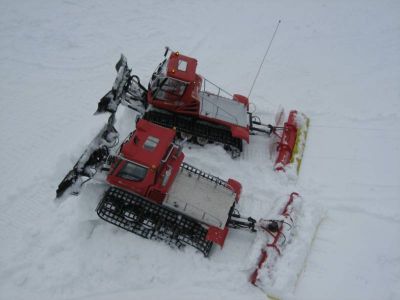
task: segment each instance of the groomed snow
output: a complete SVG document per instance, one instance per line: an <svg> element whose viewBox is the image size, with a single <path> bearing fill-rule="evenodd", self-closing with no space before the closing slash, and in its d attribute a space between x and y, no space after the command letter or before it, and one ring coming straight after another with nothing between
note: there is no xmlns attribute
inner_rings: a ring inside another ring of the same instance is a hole
<svg viewBox="0 0 400 300"><path fill-rule="evenodd" d="M227 1L73 1L2 1L0 5L0 129L0 160L0 299L265 299L264 292L248 283L248 256L255 237L247 232L231 231L222 251L216 247L208 260L191 248L180 251L170 248L163 243L142 239L102 221L96 216L95 209L104 187L98 184L88 184L79 197L70 197L60 204L53 201L58 183L72 166L87 144L107 120L107 116L92 116L98 101L112 86L116 74L114 66L123 52L133 70L146 83L161 58L165 44L198 59L198 72L230 92L247 94L277 21L283 20L251 98L262 119L269 123L279 105L300 110L310 117L311 123L299 180L295 182L273 172L266 137L253 136L241 159L234 161L219 147L211 145L185 147L186 161L224 179L233 178L242 182L244 189L240 202L242 214L265 218L275 200L296 189L304 198L302 228L310 228L320 206L325 214L309 252L301 254L299 248L288 244L287 253L278 264L274 291L285 299L400 299L400 157L400 3L396 1ZM120 108L118 126L124 135L134 126L135 114ZM303 267L296 258L306 253L307 263ZM311 232L305 230L298 233L300 241ZM302 276L293 278L293 270L299 270Z"/></svg>

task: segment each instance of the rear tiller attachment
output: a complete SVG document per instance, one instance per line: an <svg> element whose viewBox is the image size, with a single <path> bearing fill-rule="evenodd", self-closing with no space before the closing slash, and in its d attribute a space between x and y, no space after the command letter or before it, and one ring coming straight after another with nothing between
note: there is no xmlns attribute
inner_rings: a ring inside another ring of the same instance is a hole
<svg viewBox="0 0 400 300"><path fill-rule="evenodd" d="M230 218L227 225L231 228L240 229L246 229L257 233L257 239L262 240L257 242L261 247L260 253L256 263L256 267L252 272L249 280L252 284L257 285L261 273L267 272L268 273L272 272L274 266L277 260L282 254L285 247L292 239L295 233L296 219L297 216L301 207L300 197L298 193L294 192L290 194L289 199L276 217L272 219L262 219L257 222L254 218L248 217L249 218L242 217L236 209L230 214Z"/></svg>
<svg viewBox="0 0 400 300"><path fill-rule="evenodd" d="M257 285L261 271L266 270L268 274L271 272L277 260L282 253L286 246L291 240L294 234L295 221L300 207L299 197L299 193L292 193L289 198L289 199L276 220L262 220L257 224L258 230L265 233L264 238L264 244L257 262L257 265L255 269L252 273L249 279L252 284Z"/></svg>
<svg viewBox="0 0 400 300"><path fill-rule="evenodd" d="M290 112L287 122L284 123L283 127L275 127L274 135L279 138L276 147L277 154L275 162L275 171L285 171L288 164L293 165L298 175L304 151L307 134L309 126L309 118L304 114L294 110Z"/></svg>
<svg viewBox="0 0 400 300"><path fill-rule="evenodd" d="M299 173L300 167L302 160L308 131L310 120L306 115L295 110L290 111L287 122L283 123L284 118L284 111L282 110L277 113L275 122L277 122L275 126L268 124L263 124L257 116L252 116L250 113L250 130L253 132L260 132L265 133L272 138L270 151L271 155L275 159L274 168L277 171L281 171L285 172L290 168L295 169L297 174Z"/></svg>

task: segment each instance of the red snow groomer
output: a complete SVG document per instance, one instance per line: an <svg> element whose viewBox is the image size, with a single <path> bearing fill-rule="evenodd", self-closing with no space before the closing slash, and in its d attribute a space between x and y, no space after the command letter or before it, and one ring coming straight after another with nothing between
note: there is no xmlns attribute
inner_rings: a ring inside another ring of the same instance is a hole
<svg viewBox="0 0 400 300"><path fill-rule="evenodd" d="M249 143L251 134L263 133L274 137L275 170L284 170L288 164L294 164L298 173L302 157L309 121L305 115L292 110L286 122L283 114L278 114L276 125L263 124L258 117L249 112L249 101L247 97L237 94L231 95L196 72L197 60L179 53L170 51L167 46L163 60L156 69L152 76L147 89L141 84L139 78L135 75L131 75L131 71L128 67L126 58L122 55L116 66L118 74L112 90L105 95L99 102L97 113L106 112L115 112L120 102L142 113L142 118L164 127L176 129L179 137L201 145L212 143L222 144L226 150L230 152L233 158L240 156L243 149L243 141Z"/></svg>
<svg viewBox="0 0 400 300"><path fill-rule="evenodd" d="M297 194L293 193L280 212L275 215L274 219L257 221L250 217L242 217L236 207L241 195L242 187L238 181L231 179L223 180L184 162L184 155L181 144L175 143L176 131L152 123L142 119L137 122L135 131L130 134L114 154L113 150L118 140L118 134L114 127L114 113L108 123L93 141L72 170L59 185L57 192L57 198L66 193L78 194L82 185L90 179L94 178L105 183L108 187L97 207L97 212L100 218L144 238L162 240L173 246L180 248L188 245L192 246L208 256L214 243L222 247L230 229L246 229L252 232L264 233L260 259L249 280L256 285L259 277L259 270L265 266L269 268L273 265L283 249L286 243L290 241L291 232L297 212L294 203L298 201ZM89 178L83 181L83 177Z"/></svg>

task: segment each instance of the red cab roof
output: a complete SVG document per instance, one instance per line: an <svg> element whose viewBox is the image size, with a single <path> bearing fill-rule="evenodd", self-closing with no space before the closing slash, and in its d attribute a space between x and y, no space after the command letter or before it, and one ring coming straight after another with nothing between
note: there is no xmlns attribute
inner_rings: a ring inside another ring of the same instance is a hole
<svg viewBox="0 0 400 300"><path fill-rule="evenodd" d="M142 119L140 119L136 126L136 130L127 142L122 146L121 153L122 156L131 161L147 166L158 166L165 155L168 148L173 141L176 134L174 130L157 125Z"/></svg>
<svg viewBox="0 0 400 300"><path fill-rule="evenodd" d="M170 56L168 61L167 70L167 76L175 78L179 80L190 82L194 81L196 77L197 60L188 56L182 55L177 52L173 52Z"/></svg>

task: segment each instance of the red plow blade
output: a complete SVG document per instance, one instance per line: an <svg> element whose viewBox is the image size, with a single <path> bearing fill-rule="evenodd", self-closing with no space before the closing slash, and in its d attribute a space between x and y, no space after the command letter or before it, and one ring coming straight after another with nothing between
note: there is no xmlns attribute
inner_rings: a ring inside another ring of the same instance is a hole
<svg viewBox="0 0 400 300"><path fill-rule="evenodd" d="M268 271L272 268L279 256L281 256L282 252L291 239L291 230L295 225L295 220L297 213L297 209L298 205L294 205L299 201L300 198L298 193L292 193L289 198L289 199L281 212L279 218L276 220L270 220L266 221L261 220L259 226L261 230L265 232L268 238L262 250L258 260L256 269L254 270L249 279L252 284L257 286L260 271L266 267Z"/></svg>
<svg viewBox="0 0 400 300"><path fill-rule="evenodd" d="M277 206L273 206L271 214L269 214L269 220L261 220L256 224L257 234L252 248L248 255L248 266L247 268L250 282L262 290L270 299L292 299L295 291L298 280L306 266L306 262L311 249L319 227L324 217L324 209L318 204L303 198L297 193L293 193L287 198L276 201Z"/></svg>
<svg viewBox="0 0 400 300"><path fill-rule="evenodd" d="M277 156L275 162L275 171L286 171L288 165L293 165L296 170L296 172L298 175L303 155L309 124L309 118L305 115L294 110L290 112L287 122L285 122L283 126L283 130L281 135L276 132L275 131L275 135L280 139L277 143Z"/></svg>

